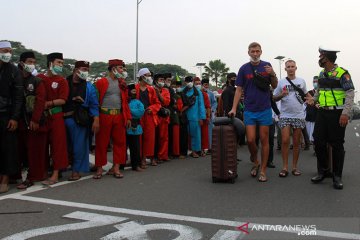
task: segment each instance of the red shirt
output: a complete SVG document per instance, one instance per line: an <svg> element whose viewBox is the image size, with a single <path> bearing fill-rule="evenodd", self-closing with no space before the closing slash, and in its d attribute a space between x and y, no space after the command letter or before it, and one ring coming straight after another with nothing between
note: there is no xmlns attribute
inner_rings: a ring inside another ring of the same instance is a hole
<svg viewBox="0 0 360 240"><path fill-rule="evenodd" d="M46 101L51 101L57 99L64 99L66 102L69 94L69 88L66 79L60 76L56 76L50 77L43 74L40 74L36 76L40 78L43 80L46 92Z"/></svg>

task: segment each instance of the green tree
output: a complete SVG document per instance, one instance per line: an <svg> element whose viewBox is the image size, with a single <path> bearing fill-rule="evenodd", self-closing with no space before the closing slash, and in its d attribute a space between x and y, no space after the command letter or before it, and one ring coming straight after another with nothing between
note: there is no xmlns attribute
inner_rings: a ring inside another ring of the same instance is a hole
<svg viewBox="0 0 360 240"><path fill-rule="evenodd" d="M226 75L229 70L225 63L224 63L219 59L215 60L213 60L208 63L208 65L205 65L205 73L202 74L202 77L205 78L209 78L210 80L215 82L215 85L217 88L219 83L223 83L224 79L226 79Z"/></svg>

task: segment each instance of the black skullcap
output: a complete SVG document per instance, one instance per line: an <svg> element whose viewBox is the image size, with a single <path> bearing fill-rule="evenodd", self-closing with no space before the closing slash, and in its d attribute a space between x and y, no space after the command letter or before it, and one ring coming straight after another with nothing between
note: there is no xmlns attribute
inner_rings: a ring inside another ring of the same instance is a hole
<svg viewBox="0 0 360 240"><path fill-rule="evenodd" d="M47 55L47 62L51 62L55 60L55 59L59 59L63 60L63 55L62 53L54 52L55 53L51 53Z"/></svg>
<svg viewBox="0 0 360 240"><path fill-rule="evenodd" d="M192 82L193 81L193 77L191 76L186 76L185 78L185 82Z"/></svg>
<svg viewBox="0 0 360 240"><path fill-rule="evenodd" d="M170 73L165 73L163 74L164 78L172 78L172 74Z"/></svg>
<svg viewBox="0 0 360 240"><path fill-rule="evenodd" d="M178 86L182 86L182 82L180 81L175 81L175 85Z"/></svg>
<svg viewBox="0 0 360 240"><path fill-rule="evenodd" d="M227 75L227 79L229 79L237 76L236 73L232 72L233 73L228 73Z"/></svg>
<svg viewBox="0 0 360 240"><path fill-rule="evenodd" d="M164 78L164 74L155 74L153 78L154 78L154 81L156 81L160 78Z"/></svg>
<svg viewBox="0 0 360 240"><path fill-rule="evenodd" d="M209 79L207 78L205 78L201 80L201 84L205 84L205 83L209 84Z"/></svg>
<svg viewBox="0 0 360 240"><path fill-rule="evenodd" d="M35 56L34 52L30 51L26 52L21 53L20 57L20 61L25 62L27 58L34 58L35 60Z"/></svg>
<svg viewBox="0 0 360 240"><path fill-rule="evenodd" d="M133 90L134 88L135 90L135 83L129 83L127 86L129 91Z"/></svg>

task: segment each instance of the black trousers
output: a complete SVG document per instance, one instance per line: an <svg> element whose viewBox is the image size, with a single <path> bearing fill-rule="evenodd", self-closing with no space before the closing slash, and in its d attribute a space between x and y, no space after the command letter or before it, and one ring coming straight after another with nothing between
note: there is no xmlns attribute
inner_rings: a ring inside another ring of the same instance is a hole
<svg viewBox="0 0 360 240"><path fill-rule="evenodd" d="M141 152L140 145L140 136L142 135L127 135L128 144L130 152L131 165L133 170L137 170L136 169L140 164L141 161L140 156L140 150Z"/></svg>
<svg viewBox="0 0 360 240"><path fill-rule="evenodd" d="M274 147L274 143L275 127L275 123L273 120L273 124L269 126L269 154L268 163L273 163L273 158L274 152L273 154Z"/></svg>
<svg viewBox="0 0 360 240"><path fill-rule="evenodd" d="M17 131L8 131L7 126L10 119L9 118L8 114L0 113L0 175L12 175L17 173L19 169L18 152L18 135Z"/></svg>
<svg viewBox="0 0 360 240"><path fill-rule="evenodd" d="M188 146L188 125L183 123L181 123L180 126L180 155L187 156Z"/></svg>
<svg viewBox="0 0 360 240"><path fill-rule="evenodd" d="M330 144L332 147L333 171L334 176L341 177L342 175L345 154L344 147L344 143L345 131L346 127L341 127L339 124L339 119L343 110L328 110L318 109L317 115L315 123L313 137L314 135L314 140L315 150L317 158L317 166L319 174L325 174L328 169L328 161L327 144Z"/></svg>

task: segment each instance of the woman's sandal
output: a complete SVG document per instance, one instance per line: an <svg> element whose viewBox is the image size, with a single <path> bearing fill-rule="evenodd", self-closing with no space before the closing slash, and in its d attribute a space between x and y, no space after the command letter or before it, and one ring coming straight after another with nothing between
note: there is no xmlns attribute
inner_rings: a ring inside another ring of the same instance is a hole
<svg viewBox="0 0 360 240"><path fill-rule="evenodd" d="M284 169L280 171L279 176L280 177L284 178L288 176L288 171Z"/></svg>
<svg viewBox="0 0 360 240"><path fill-rule="evenodd" d="M291 171L292 175L296 176L300 176L301 174L301 172L299 170L295 169L294 169Z"/></svg>
<svg viewBox="0 0 360 240"><path fill-rule="evenodd" d="M260 165L256 165L251 168L251 172L250 173L252 177L256 177L258 174L259 169Z"/></svg>
<svg viewBox="0 0 360 240"><path fill-rule="evenodd" d="M258 181L261 182L267 182L267 178L265 174L264 173L260 173L259 176Z"/></svg>

